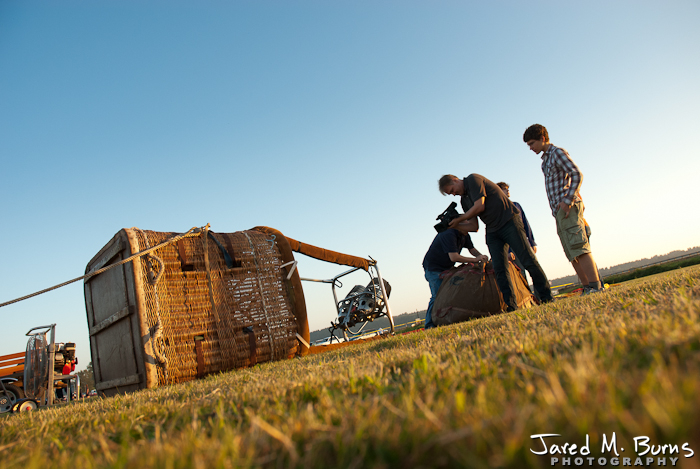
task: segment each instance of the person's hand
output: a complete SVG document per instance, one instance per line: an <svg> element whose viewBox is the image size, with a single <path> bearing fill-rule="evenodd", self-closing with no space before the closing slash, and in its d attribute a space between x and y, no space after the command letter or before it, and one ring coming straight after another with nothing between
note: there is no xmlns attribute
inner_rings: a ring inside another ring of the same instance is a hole
<svg viewBox="0 0 700 469"><path fill-rule="evenodd" d="M537 253L537 246L532 246L533 252Z"/></svg>
<svg viewBox="0 0 700 469"><path fill-rule="evenodd" d="M510 252L509 255L511 261L515 261L515 257L514 253Z"/></svg>
<svg viewBox="0 0 700 469"><path fill-rule="evenodd" d="M461 221L460 217L456 217L458 218L454 218L449 224L448 227L451 228L457 228L458 225Z"/></svg>
<svg viewBox="0 0 700 469"><path fill-rule="evenodd" d="M565 218L568 218L570 212L571 206L562 201L562 202L559 203L559 209L564 210L565 216Z"/></svg>
<svg viewBox="0 0 700 469"><path fill-rule="evenodd" d="M484 263L488 262L488 256L484 255L479 255L481 256L477 256L476 258L478 262L484 262Z"/></svg>

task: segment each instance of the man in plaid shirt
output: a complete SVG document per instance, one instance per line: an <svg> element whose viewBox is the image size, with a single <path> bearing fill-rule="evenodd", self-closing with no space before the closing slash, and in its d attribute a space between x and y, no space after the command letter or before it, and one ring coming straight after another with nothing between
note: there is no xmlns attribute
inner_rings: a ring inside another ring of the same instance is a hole
<svg viewBox="0 0 700 469"><path fill-rule="evenodd" d="M590 246L586 223L583 217L584 207L579 192L582 180L582 175L579 169L564 149L557 147L550 143L547 129L538 123L526 128L523 139L530 149L537 154L542 153L542 170L544 174L546 190L552 212L556 220L557 231L566 255L574 268L584 288L584 294L601 291L601 283Z"/></svg>

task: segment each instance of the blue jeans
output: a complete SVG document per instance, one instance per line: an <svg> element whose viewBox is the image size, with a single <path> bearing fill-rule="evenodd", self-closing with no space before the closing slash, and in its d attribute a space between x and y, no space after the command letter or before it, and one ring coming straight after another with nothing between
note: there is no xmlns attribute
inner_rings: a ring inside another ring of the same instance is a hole
<svg viewBox="0 0 700 469"><path fill-rule="evenodd" d="M425 318L425 329L428 329L436 327L432 320L432 311L435 299L442 282L442 279L438 276L440 276L441 272L431 271L425 270L425 277L429 284L431 295Z"/></svg>
<svg viewBox="0 0 700 469"><path fill-rule="evenodd" d="M515 255L529 273L532 279L534 288L539 295L542 302L552 301L552 297L549 283L544 272L539 264L526 236L521 218L518 214L498 230L486 231L486 241L492 260L498 287L502 295L508 311L513 311L518 307L512 292L511 285L515 283L508 277L506 265L508 257L508 248L512 249Z"/></svg>

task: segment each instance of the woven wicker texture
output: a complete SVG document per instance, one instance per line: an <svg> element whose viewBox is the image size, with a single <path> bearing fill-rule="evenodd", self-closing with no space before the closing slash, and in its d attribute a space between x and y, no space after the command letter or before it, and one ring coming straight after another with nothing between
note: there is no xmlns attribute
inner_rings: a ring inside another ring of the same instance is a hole
<svg viewBox="0 0 700 469"><path fill-rule="evenodd" d="M146 302L146 320L154 345L158 366L158 385L171 384L192 380L204 374L230 370L251 365L251 354L255 356L252 364L292 357L298 352L299 344L295 335L299 329L287 292L285 270L281 269L282 258L276 244L265 234L255 230L232 233L213 233L194 238L187 238L159 249L153 255L142 258L140 273ZM169 238L175 234L134 229L139 245L136 250L144 250ZM230 269L219 245L223 246L235 263ZM254 347L251 347L251 335L245 328L254 332ZM199 344L199 364L197 349Z"/></svg>

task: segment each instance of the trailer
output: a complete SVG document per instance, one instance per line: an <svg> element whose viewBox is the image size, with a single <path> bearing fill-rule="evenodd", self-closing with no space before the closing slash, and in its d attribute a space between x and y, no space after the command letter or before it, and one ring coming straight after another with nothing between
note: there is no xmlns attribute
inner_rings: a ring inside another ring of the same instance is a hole
<svg viewBox="0 0 700 469"><path fill-rule="evenodd" d="M19 400L25 397L22 387L22 381L24 373L24 368L25 352L19 352L0 356L0 413L9 412L14 404Z"/></svg>
<svg viewBox="0 0 700 469"><path fill-rule="evenodd" d="M55 339L55 324L31 328L26 334L29 338L25 352L0 356L0 413L28 411L33 410L40 406L54 405L56 389L68 388L67 402L71 402L72 390L80 396L80 377L76 374L70 374L64 375L56 370L62 368L66 362L75 359L75 343L64 343L56 344Z"/></svg>

